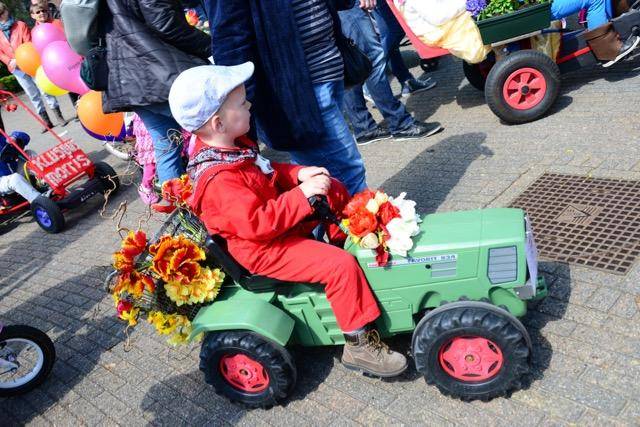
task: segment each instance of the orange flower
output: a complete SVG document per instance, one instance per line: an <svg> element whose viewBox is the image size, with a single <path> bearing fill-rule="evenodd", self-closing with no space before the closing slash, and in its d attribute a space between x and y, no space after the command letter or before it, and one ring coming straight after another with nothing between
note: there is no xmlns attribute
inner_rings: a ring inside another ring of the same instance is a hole
<svg viewBox="0 0 640 427"><path fill-rule="evenodd" d="M126 254L121 251L118 251L113 254L114 261L113 266L118 270L126 273L131 272L134 268L134 261L132 257Z"/></svg>
<svg viewBox="0 0 640 427"><path fill-rule="evenodd" d="M176 205L187 203L187 199L193 194L193 187L188 175L185 174L180 177L165 181L162 187L162 195L164 199Z"/></svg>
<svg viewBox="0 0 640 427"><path fill-rule="evenodd" d="M205 252L185 236L181 235L176 237L164 236L155 244L150 246L149 250L150 254L154 257L152 261L152 267L157 274L166 282L178 282L182 284L187 284L200 274L200 265L197 263L205 259Z"/></svg>
<svg viewBox="0 0 640 427"><path fill-rule="evenodd" d="M133 258L142 253L146 249L147 241L146 235L143 231L139 230L135 232L130 231L122 242L122 246L121 253L131 258Z"/></svg>
<svg viewBox="0 0 640 427"><path fill-rule="evenodd" d="M371 199L375 198L376 193L368 189L354 195L344 209L343 214L347 217L349 217L358 211L362 210Z"/></svg>
<svg viewBox="0 0 640 427"><path fill-rule="evenodd" d="M401 217L399 209L388 201L380 205L377 215L380 220L380 222L384 225L388 224L393 218L399 218Z"/></svg>
<svg viewBox="0 0 640 427"><path fill-rule="evenodd" d="M363 237L368 234L376 232L378 226L378 222L375 215L366 209L362 209L358 211L353 213L349 217L349 224L348 228L350 233L358 237Z"/></svg>
<svg viewBox="0 0 640 427"><path fill-rule="evenodd" d="M154 292L155 286L153 279L149 276L133 270L132 272L124 273L119 276L114 291L114 295L120 295L120 293L125 292L137 298L141 297L143 292L145 289L150 292Z"/></svg>

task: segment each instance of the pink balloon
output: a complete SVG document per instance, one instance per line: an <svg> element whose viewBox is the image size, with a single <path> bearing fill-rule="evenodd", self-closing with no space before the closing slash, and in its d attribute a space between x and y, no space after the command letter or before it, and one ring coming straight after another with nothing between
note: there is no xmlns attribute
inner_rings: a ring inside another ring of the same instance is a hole
<svg viewBox="0 0 640 427"><path fill-rule="evenodd" d="M82 95L90 90L80 76L80 69L83 57L74 52L66 41L54 41L47 45L41 56L41 62L45 72L50 81L60 88Z"/></svg>
<svg viewBox="0 0 640 427"><path fill-rule="evenodd" d="M43 24L38 24L31 32L32 42L37 51L42 55L44 48L50 43L58 41L67 41L64 32L57 26L51 23L45 23Z"/></svg>

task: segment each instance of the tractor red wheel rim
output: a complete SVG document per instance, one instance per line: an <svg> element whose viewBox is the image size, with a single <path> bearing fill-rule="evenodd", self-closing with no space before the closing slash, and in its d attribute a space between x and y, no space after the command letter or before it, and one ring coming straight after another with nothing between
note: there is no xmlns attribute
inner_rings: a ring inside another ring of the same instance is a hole
<svg viewBox="0 0 640 427"><path fill-rule="evenodd" d="M484 381L492 378L500 372L504 361L502 353L499 347L491 340L481 337L455 337L447 342L440 350L438 356L440 365L445 372L452 377L458 380L468 382L475 382Z"/></svg>
<svg viewBox="0 0 640 427"><path fill-rule="evenodd" d="M234 355L226 355L221 358L220 363L220 371L222 376L231 386L242 391L250 393L258 393L266 389L269 385L269 377L265 369L262 364L243 354L238 354Z"/></svg>
<svg viewBox="0 0 640 427"><path fill-rule="evenodd" d="M547 89L546 80L544 76L539 70L532 68L520 68L509 75L506 80L503 87L503 96L506 103L512 108L519 110L525 110L530 109L536 106L544 99Z"/></svg>

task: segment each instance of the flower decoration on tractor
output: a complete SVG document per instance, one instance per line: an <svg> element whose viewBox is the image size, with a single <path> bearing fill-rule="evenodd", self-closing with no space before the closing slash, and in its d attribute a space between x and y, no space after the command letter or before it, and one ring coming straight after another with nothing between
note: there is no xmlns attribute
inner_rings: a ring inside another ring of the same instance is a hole
<svg viewBox="0 0 640 427"><path fill-rule="evenodd" d="M420 230L418 225L420 218L416 213L414 201L406 199L406 193L401 193L398 197L394 198L381 191L366 190L353 196L343 211L344 217L342 224L353 242L363 248L374 250L376 254L376 260L379 266L384 266L389 262L390 253L406 257L408 252L413 246L412 238L418 234Z"/></svg>

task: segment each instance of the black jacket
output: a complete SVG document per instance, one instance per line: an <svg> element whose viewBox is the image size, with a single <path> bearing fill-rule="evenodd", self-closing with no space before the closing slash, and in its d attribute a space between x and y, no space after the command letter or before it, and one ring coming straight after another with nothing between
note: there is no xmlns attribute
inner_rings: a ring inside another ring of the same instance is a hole
<svg viewBox="0 0 640 427"><path fill-rule="evenodd" d="M112 16L106 20L107 60L109 71L108 88L103 97L103 107L105 112L126 111L138 106L146 106L167 101L171 85L180 72L195 66L208 63L207 59L211 54L211 41L209 36L189 25L186 20L179 0L106 0Z"/></svg>
<svg viewBox="0 0 640 427"><path fill-rule="evenodd" d="M325 132L324 126L311 81L302 44L291 6L291 0L204 0L207 10L212 31L214 61L219 65L236 65L248 61L253 61L257 68L252 79L247 85L247 95L253 106L251 111L259 139L270 147L280 150L311 150L321 142ZM341 34L341 28L337 10L351 8L355 0L326 0L334 23L334 34Z"/></svg>

